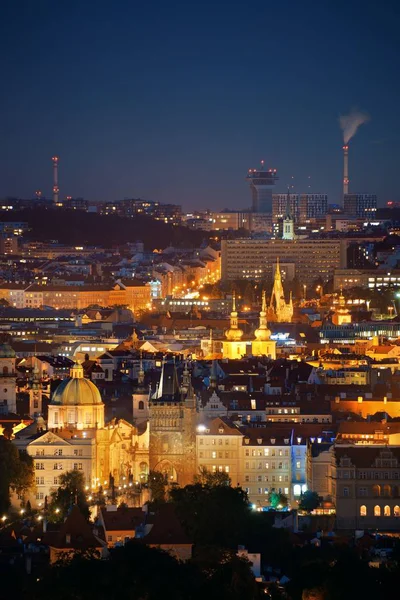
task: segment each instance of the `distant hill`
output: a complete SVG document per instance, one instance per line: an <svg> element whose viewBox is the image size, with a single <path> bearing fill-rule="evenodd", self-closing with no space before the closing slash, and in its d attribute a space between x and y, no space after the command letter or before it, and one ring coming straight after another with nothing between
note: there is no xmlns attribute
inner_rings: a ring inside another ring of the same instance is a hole
<svg viewBox="0 0 400 600"><path fill-rule="evenodd" d="M145 249L164 248L170 245L185 247L197 247L204 239L208 239L207 233L169 224L154 220L148 217L139 215L133 218L122 218L114 215L106 216L81 211L65 210L48 210L36 208L0 213L0 221L25 221L29 223L30 231L25 235L26 239L37 241L57 240L60 244L83 245L97 245L108 247L141 240L145 244Z"/></svg>

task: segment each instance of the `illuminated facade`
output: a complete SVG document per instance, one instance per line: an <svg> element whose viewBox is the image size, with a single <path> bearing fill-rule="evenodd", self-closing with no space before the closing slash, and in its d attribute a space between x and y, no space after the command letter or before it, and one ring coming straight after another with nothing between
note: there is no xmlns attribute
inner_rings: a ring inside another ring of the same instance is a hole
<svg viewBox="0 0 400 600"><path fill-rule="evenodd" d="M274 360L276 357L276 342L270 339L271 332L268 328L267 319L267 309L265 292L262 293L262 308L260 314L259 327L255 331L255 339L252 343L252 356L267 356Z"/></svg>
<svg viewBox="0 0 400 600"><path fill-rule="evenodd" d="M270 321L277 322L291 322L293 315L293 305L291 293L290 294L290 298L288 303L286 303L282 281L280 269L278 260L276 265L274 281L269 308L267 315Z"/></svg>
<svg viewBox="0 0 400 600"><path fill-rule="evenodd" d="M233 303L232 310L230 314L230 328L225 333L226 340L223 340L222 345L222 352L223 358L234 359L239 359L246 355L246 342L242 340L243 334L245 332L238 327L238 315L236 308L235 293L233 296Z"/></svg>

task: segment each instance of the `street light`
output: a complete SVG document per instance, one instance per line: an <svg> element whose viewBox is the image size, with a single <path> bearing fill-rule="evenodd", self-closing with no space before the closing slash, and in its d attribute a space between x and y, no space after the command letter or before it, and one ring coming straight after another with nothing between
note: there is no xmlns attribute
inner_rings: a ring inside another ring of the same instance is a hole
<svg viewBox="0 0 400 600"><path fill-rule="evenodd" d="M307 285L305 284L303 284L303 292L304 300L306 300L306 295Z"/></svg>
<svg viewBox="0 0 400 600"><path fill-rule="evenodd" d="M322 298L323 293L323 289L322 285L318 285L316 289L316 291L320 293L320 298Z"/></svg>

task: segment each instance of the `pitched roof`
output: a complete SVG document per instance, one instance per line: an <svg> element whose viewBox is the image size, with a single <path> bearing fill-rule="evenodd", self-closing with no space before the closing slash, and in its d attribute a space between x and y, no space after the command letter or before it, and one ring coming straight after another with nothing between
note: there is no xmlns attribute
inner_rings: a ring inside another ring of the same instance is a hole
<svg viewBox="0 0 400 600"><path fill-rule="evenodd" d="M121 507L116 510L111 511L104 508L101 509L101 514L104 524L106 532L113 531L130 531L135 529L136 527L144 522L146 516L144 512L141 508L135 508Z"/></svg>
<svg viewBox="0 0 400 600"><path fill-rule="evenodd" d="M61 526L58 532L49 532L44 537L44 541L51 547L62 549L74 549L79 550L96 549L100 549L103 545L94 535L90 526L82 514L77 505L74 505L71 511L64 522Z"/></svg>
<svg viewBox="0 0 400 600"><path fill-rule="evenodd" d="M148 515L147 523L152 525L150 532L143 538L144 543L155 545L168 545L183 544L188 545L193 543L184 530L175 512L175 508L173 504L167 504L160 506L156 513Z"/></svg>

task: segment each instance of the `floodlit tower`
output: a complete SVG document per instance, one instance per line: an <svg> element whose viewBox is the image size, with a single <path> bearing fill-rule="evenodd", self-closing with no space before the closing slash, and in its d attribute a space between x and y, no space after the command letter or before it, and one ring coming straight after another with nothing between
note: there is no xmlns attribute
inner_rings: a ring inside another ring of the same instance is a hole
<svg viewBox="0 0 400 600"><path fill-rule="evenodd" d="M272 213L272 191L278 178L276 169L270 169L266 170L264 167L264 161L261 161L261 169L249 169L246 179L249 182L252 193L252 212L261 213Z"/></svg>
<svg viewBox="0 0 400 600"><path fill-rule="evenodd" d="M59 196L58 177L58 163L59 159L57 156L53 156L55 157L52 157L53 167L53 200L54 204L58 203Z"/></svg>

